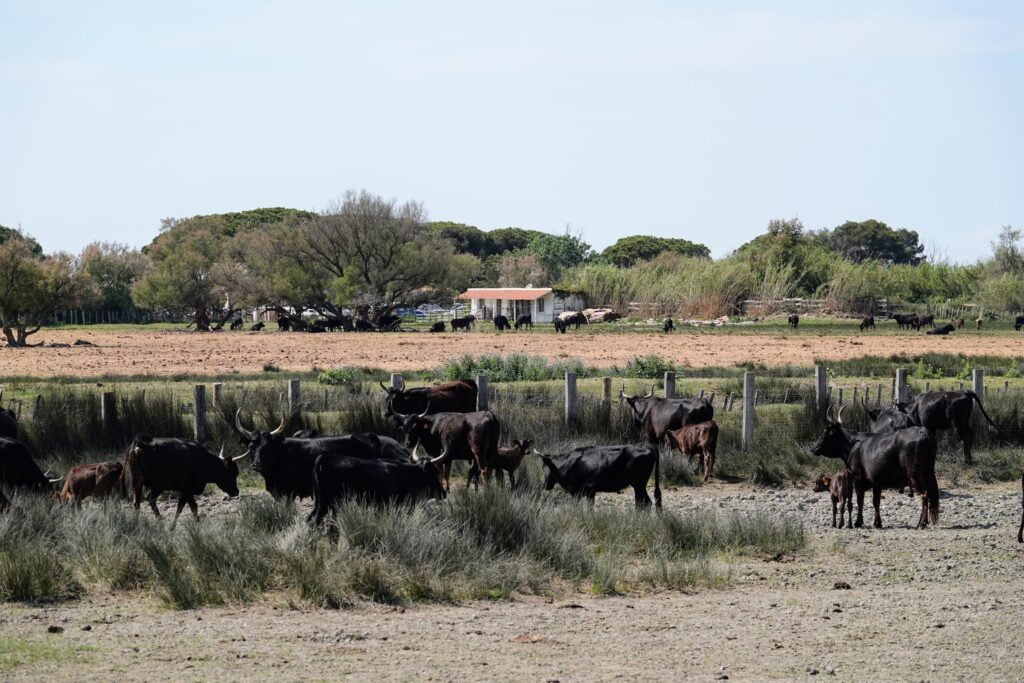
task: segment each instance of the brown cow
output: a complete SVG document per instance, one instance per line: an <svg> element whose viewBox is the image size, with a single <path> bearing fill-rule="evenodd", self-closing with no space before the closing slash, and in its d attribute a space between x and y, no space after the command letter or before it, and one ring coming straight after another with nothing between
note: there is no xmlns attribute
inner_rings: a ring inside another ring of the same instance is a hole
<svg viewBox="0 0 1024 683"><path fill-rule="evenodd" d="M965 322L963 318L959 318L954 321L957 330L962 329L963 329L965 325Z"/></svg>
<svg viewBox="0 0 1024 683"><path fill-rule="evenodd" d="M831 477L824 474L818 475L813 491L818 492L828 491L831 496L833 517L832 526L836 527L837 504L839 513L839 521L838 528L844 528L844 512L849 512L846 518L848 528L853 528L852 502L853 498L853 479L850 471L844 468Z"/></svg>
<svg viewBox="0 0 1024 683"><path fill-rule="evenodd" d="M711 476L714 466L719 429L717 424L713 419L695 424L685 425L680 428L666 432L670 445L688 458L692 464L694 456L699 456L703 466L703 478L706 482Z"/></svg>
<svg viewBox="0 0 1024 683"><path fill-rule="evenodd" d="M508 472L511 488L515 487L514 473L521 463L525 455L530 451L532 442L529 438L522 440L513 440L511 447L499 447L497 451L497 457L494 463L494 472L498 481L501 481L505 472Z"/></svg>
<svg viewBox="0 0 1024 683"><path fill-rule="evenodd" d="M976 324L976 329L980 331L982 328L983 319L979 317L975 322Z"/></svg>
<svg viewBox="0 0 1024 683"><path fill-rule="evenodd" d="M124 497L125 493L122 484L123 463L115 461L109 461L78 466L71 468L68 473L59 497L62 502L80 502L91 495L98 498L117 494Z"/></svg>

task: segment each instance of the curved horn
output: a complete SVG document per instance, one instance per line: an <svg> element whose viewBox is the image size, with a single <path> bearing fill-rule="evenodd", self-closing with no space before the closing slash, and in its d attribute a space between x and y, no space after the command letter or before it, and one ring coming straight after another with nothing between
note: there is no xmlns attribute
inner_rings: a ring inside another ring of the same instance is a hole
<svg viewBox="0 0 1024 683"><path fill-rule="evenodd" d="M243 459L249 456L250 452L249 450L245 451L242 455L231 458L232 461L238 461Z"/></svg>
<svg viewBox="0 0 1024 683"><path fill-rule="evenodd" d="M428 399L425 409L422 413L417 416L420 418L422 418L428 415L430 406L430 402Z"/></svg>
<svg viewBox="0 0 1024 683"><path fill-rule="evenodd" d="M53 484L61 481L66 477L58 477L60 478L52 479L48 479L48 483Z"/></svg>
<svg viewBox="0 0 1024 683"><path fill-rule="evenodd" d="M837 417L837 423L841 425L842 425L842 415L843 411L849 406L841 406L838 412Z"/></svg>
<svg viewBox="0 0 1024 683"><path fill-rule="evenodd" d="M625 393L624 388L624 382L619 393L620 403L622 399L630 400L635 398L635 396L631 395Z"/></svg>
<svg viewBox="0 0 1024 683"><path fill-rule="evenodd" d="M653 383L650 392L643 398L649 398L653 397L655 393L655 389L656 385L654 384Z"/></svg>
<svg viewBox="0 0 1024 683"><path fill-rule="evenodd" d="M236 410L235 419L235 427L238 432L245 437L250 440L254 438L254 434L250 431L245 429L241 424L240 418L241 410L241 406Z"/></svg>
<svg viewBox="0 0 1024 683"><path fill-rule="evenodd" d="M399 389L400 392L404 392L406 387L406 386L404 378L403 376L401 379L401 385Z"/></svg>
<svg viewBox="0 0 1024 683"><path fill-rule="evenodd" d="M282 416L279 426L269 433L272 437L280 434L284 431L286 424L286 420L284 416Z"/></svg>
<svg viewBox="0 0 1024 683"><path fill-rule="evenodd" d="M388 392L388 388L384 385L383 381L380 381L379 379L379 383L383 391Z"/></svg>
<svg viewBox="0 0 1024 683"><path fill-rule="evenodd" d="M420 444L417 442L413 449L411 453L411 458L413 462L419 462L418 449Z"/></svg>
<svg viewBox="0 0 1024 683"><path fill-rule="evenodd" d="M536 455L542 457L544 457L545 456L536 449L534 448L533 447L532 452Z"/></svg>

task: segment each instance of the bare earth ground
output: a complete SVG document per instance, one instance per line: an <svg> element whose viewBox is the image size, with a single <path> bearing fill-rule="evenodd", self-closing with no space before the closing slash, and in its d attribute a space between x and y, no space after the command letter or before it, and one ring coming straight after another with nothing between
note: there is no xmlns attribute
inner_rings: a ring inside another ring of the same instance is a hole
<svg viewBox="0 0 1024 683"><path fill-rule="evenodd" d="M78 331L42 331L36 340L48 343L70 343L80 338L95 343L97 347L14 349L0 347L0 376L94 376L108 374L156 374L258 372L269 362L284 370L309 371L313 366L324 368L351 365L399 371L435 368L450 358L468 354L498 354L523 353L553 359L578 358L591 367L621 366L637 355L657 354L673 362L697 367L728 366L747 361L770 366L789 364L810 365L815 358L836 360L871 355L935 352L1015 356L1021 354L1022 342L1014 337L973 335L939 337L920 334L835 336L733 335L678 333L670 335L643 333L625 335L512 333L437 334L419 333L368 334L234 333L207 334L167 331L102 332Z"/></svg>
<svg viewBox="0 0 1024 683"><path fill-rule="evenodd" d="M0 606L0 646L41 644L50 653L27 659L0 654L0 676L9 679L217 679L562 680L653 679L742 680L820 676L838 680L1019 680L1023 675L1020 622L1024 609L1023 549L1014 539L1021 506L1018 487L1006 485L944 490L940 525L920 532L908 527L916 517L916 504L891 491L883 501L884 530L833 530L826 496L796 489L768 490L741 485L716 484L666 493L667 507L791 513L806 521L810 547L793 558L746 558L727 562L734 584L730 589L602 597L570 592L551 599L526 595L515 600L402 608L368 605L340 611L292 609L279 597L256 605L174 612L149 599L100 596L58 607ZM628 496L600 496L598 504L626 504ZM207 496L200 508L220 508L219 496ZM63 627L62 634L47 634L50 625ZM848 582L848 590L834 588L837 581Z"/></svg>

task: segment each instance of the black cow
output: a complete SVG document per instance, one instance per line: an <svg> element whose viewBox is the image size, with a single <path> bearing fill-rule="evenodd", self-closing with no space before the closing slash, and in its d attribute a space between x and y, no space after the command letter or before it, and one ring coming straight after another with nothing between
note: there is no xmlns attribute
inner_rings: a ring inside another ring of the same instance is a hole
<svg viewBox="0 0 1024 683"><path fill-rule="evenodd" d="M18 426L17 415L13 410L0 408L0 437L5 437L11 439L17 439L18 435Z"/></svg>
<svg viewBox="0 0 1024 683"><path fill-rule="evenodd" d="M330 316L321 321L321 323L328 332L335 332L339 329L343 329L344 325L341 318L334 316Z"/></svg>
<svg viewBox="0 0 1024 683"><path fill-rule="evenodd" d="M385 416L393 419L397 426L403 421L402 414L421 413L429 407L432 413L449 412L472 412L476 410L478 390L476 382L471 379L461 379L432 386L407 389L404 380L399 388L388 387L379 381L381 387L385 392Z"/></svg>
<svg viewBox="0 0 1024 683"><path fill-rule="evenodd" d="M870 433L881 433L894 431L914 426L909 417L906 413L902 412L896 404L884 409L870 409L866 404L862 398L861 401L862 405L871 420Z"/></svg>
<svg viewBox="0 0 1024 683"><path fill-rule="evenodd" d="M799 315L795 314L790 314L787 318L787 322L790 327L794 329L797 329L800 320Z"/></svg>
<svg viewBox="0 0 1024 683"><path fill-rule="evenodd" d="M325 326L319 323L312 323L307 327L307 332L312 333L324 333L328 331Z"/></svg>
<svg viewBox="0 0 1024 683"><path fill-rule="evenodd" d="M673 332L675 328L673 319L670 316L663 321L663 332L667 334L668 333Z"/></svg>
<svg viewBox="0 0 1024 683"><path fill-rule="evenodd" d="M875 330L875 321L874 316L867 316L862 319L858 329L862 332L868 329Z"/></svg>
<svg viewBox="0 0 1024 683"><path fill-rule="evenodd" d="M554 318L553 323L555 333L560 333L564 334L568 328L568 324L558 318Z"/></svg>
<svg viewBox="0 0 1024 683"><path fill-rule="evenodd" d="M51 484L58 482L62 478L48 479L33 459L27 445L10 438L0 437L0 485L17 488L33 489L41 491L49 490Z"/></svg>
<svg viewBox="0 0 1024 683"><path fill-rule="evenodd" d="M1016 316L1014 326L1015 331L1020 332L1023 327L1024 329L1024 316Z"/></svg>
<svg viewBox="0 0 1024 683"><path fill-rule="evenodd" d="M925 315L918 315L917 325L919 329L924 327L933 326L935 325L935 318L934 314L929 314Z"/></svg>
<svg viewBox="0 0 1024 683"><path fill-rule="evenodd" d="M241 444L247 448L245 455L252 455L252 468L263 477L267 491L276 499L291 499L313 496L313 467L317 457L326 454L345 454L353 457L376 458L410 461L408 451L392 438L372 434L356 433L343 436L311 438L288 438L283 436L284 420L271 432L255 432L247 430L241 424L239 408L235 417L235 428L241 438Z"/></svg>
<svg viewBox="0 0 1024 683"><path fill-rule="evenodd" d="M951 324L947 324L940 327L936 327L932 329L927 331L926 334L931 335L947 335L951 332L954 332L956 328Z"/></svg>
<svg viewBox="0 0 1024 683"><path fill-rule="evenodd" d="M930 391L921 394L909 404L899 406L900 410L908 415L912 424L933 431L955 429L963 444L965 463L971 464L974 432L970 424L975 401L990 426L995 427L994 423L987 414L978 395L972 391Z"/></svg>
<svg viewBox="0 0 1024 683"><path fill-rule="evenodd" d="M125 459L124 475L126 483L134 497L134 506L136 510L140 509L143 488L149 488L148 502L155 515L160 516L156 501L164 491L174 491L179 494L177 507L172 526L177 520L186 504L197 518L198 512L195 497L203 492L207 484L214 483L230 497L238 496L239 490L237 486L238 466L236 461L246 456L233 458L224 455L223 446L218 457L197 443L175 438L155 438L144 435L137 435L129 447Z"/></svg>
<svg viewBox="0 0 1024 683"><path fill-rule="evenodd" d="M290 331L291 327L291 318L285 316L281 316L277 318L278 331L283 332Z"/></svg>
<svg viewBox="0 0 1024 683"><path fill-rule="evenodd" d="M626 395L624 389L620 390L620 399L625 399L631 409L634 425L640 430L645 442L659 445L664 439L667 431L677 429L685 425L695 424L712 420L714 415L713 405L706 399L668 399L654 396L653 384L650 393L641 397Z"/></svg>
<svg viewBox="0 0 1024 683"><path fill-rule="evenodd" d="M405 447L413 449L414 461L419 446L423 446L433 463L442 469L442 477L445 490L449 490L451 462L456 459L467 460L473 463L473 468L482 475L485 481L489 481L495 467L499 466L498 445L500 434L500 424L497 417L491 411L480 411L467 413L445 412L430 414L431 405L429 404L423 413L401 415L406 436ZM467 479L468 486L473 477Z"/></svg>
<svg viewBox="0 0 1024 683"><path fill-rule="evenodd" d="M433 323L429 331L429 332L434 333L442 333L446 332L446 325L444 321L438 321Z"/></svg>
<svg viewBox="0 0 1024 683"><path fill-rule="evenodd" d="M398 328L401 321L401 316L393 314L386 314L379 317L377 321L377 329L380 331L396 331Z"/></svg>
<svg viewBox="0 0 1024 683"><path fill-rule="evenodd" d="M889 317L896 321L899 329L919 329L918 315L914 314L891 313Z"/></svg>
<svg viewBox="0 0 1024 683"><path fill-rule="evenodd" d="M393 460L374 460L335 454L319 456L315 462L313 472L314 504L308 520L319 525L339 499L351 498L379 504L398 503L425 498L444 498L446 494L441 486L438 469L430 462L409 462Z"/></svg>
<svg viewBox="0 0 1024 683"><path fill-rule="evenodd" d="M516 318L514 325L514 329L517 331L522 327L532 330L533 328L532 315L528 314L524 315L521 315Z"/></svg>
<svg viewBox="0 0 1024 683"><path fill-rule="evenodd" d="M243 325L243 320L240 318L235 318L230 324L230 330L235 331L241 329Z"/></svg>
<svg viewBox="0 0 1024 683"><path fill-rule="evenodd" d="M564 329L568 329L568 326L572 325L577 332L581 325L589 324L589 322L585 315L581 312L566 312L559 315L558 319L562 322Z"/></svg>
<svg viewBox="0 0 1024 683"><path fill-rule="evenodd" d="M654 444L640 445L591 446L576 448L567 454L548 456L539 453L545 473L544 490L551 490L557 483L574 497L587 497L592 503L597 492L617 492L631 486L634 490L635 504L637 508L649 507L651 503L646 488L653 469L655 479L654 498L656 507L660 508L662 504L660 485L660 463L659 448Z"/></svg>
<svg viewBox="0 0 1024 683"><path fill-rule="evenodd" d="M265 326L265 322L259 321L252 325L250 329L252 331L258 331L256 332L263 330Z"/></svg>
<svg viewBox="0 0 1024 683"><path fill-rule="evenodd" d="M503 315L498 315L494 317L493 322L494 326L497 331L501 331L511 329L511 326L507 317Z"/></svg>
<svg viewBox="0 0 1024 683"><path fill-rule="evenodd" d="M879 509L882 489L899 489L908 486L921 496L921 508L917 529L939 521L939 491L934 469L937 444L930 432L922 427L912 427L887 433L875 434L846 430L841 425L841 408L836 422L827 422L821 437L810 449L813 454L842 460L853 476L857 496L858 510L854 526L863 527L863 501L865 492L870 488L873 495L872 501L875 513L874 527L883 528Z"/></svg>
<svg viewBox="0 0 1024 683"><path fill-rule="evenodd" d="M354 324L354 328L356 332L372 332L376 329L372 323L367 320L361 319L356 319Z"/></svg>
<svg viewBox="0 0 1024 683"><path fill-rule="evenodd" d="M453 318L450 322L452 331L454 332L463 329L467 331L471 331L475 324L476 319L474 315L468 315L460 318Z"/></svg>

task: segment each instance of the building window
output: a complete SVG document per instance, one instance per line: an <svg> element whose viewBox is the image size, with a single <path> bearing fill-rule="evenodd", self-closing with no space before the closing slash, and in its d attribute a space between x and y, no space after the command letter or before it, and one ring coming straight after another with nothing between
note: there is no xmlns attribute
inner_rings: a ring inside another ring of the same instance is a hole
<svg viewBox="0 0 1024 683"><path fill-rule="evenodd" d="M545 302L544 298L540 298L538 299L537 300L537 312L539 313L543 313L544 311L544 306Z"/></svg>

